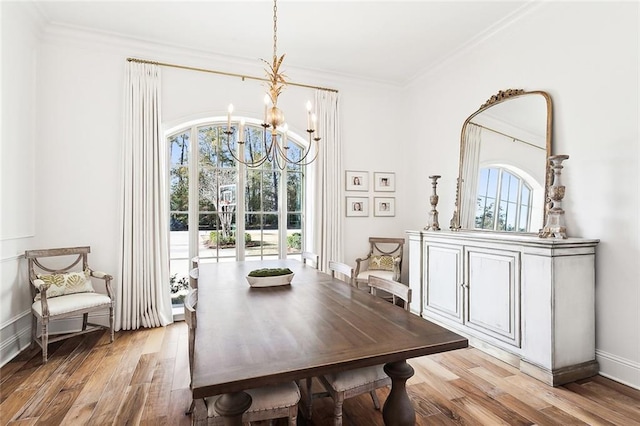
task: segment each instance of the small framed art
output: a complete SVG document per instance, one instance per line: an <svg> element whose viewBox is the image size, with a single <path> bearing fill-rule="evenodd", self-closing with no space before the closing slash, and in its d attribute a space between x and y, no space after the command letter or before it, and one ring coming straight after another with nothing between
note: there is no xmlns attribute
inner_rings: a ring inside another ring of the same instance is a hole
<svg viewBox="0 0 640 426"><path fill-rule="evenodd" d="M346 197L346 217L365 217L369 216L369 199L366 197Z"/></svg>
<svg viewBox="0 0 640 426"><path fill-rule="evenodd" d="M395 192L395 173L391 172L374 172L374 190L378 192Z"/></svg>
<svg viewBox="0 0 640 426"><path fill-rule="evenodd" d="M348 191L369 191L369 172L365 171L345 171L345 189Z"/></svg>
<svg viewBox="0 0 640 426"><path fill-rule="evenodd" d="M395 216L395 197L374 197L374 216L386 216L388 217Z"/></svg>

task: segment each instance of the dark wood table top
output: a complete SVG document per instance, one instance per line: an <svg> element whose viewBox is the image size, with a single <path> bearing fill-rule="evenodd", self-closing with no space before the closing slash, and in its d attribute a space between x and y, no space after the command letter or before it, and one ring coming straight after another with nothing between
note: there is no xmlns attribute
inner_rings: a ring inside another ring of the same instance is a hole
<svg viewBox="0 0 640 426"><path fill-rule="evenodd" d="M391 304L295 260L276 260L221 263L199 263L198 299L193 382L193 397L197 398L240 391L260 386L325 374L342 370L387 363L455 349L467 347L467 339ZM291 285L265 288L251 288L245 278L249 271L264 267L289 267L295 274Z"/></svg>

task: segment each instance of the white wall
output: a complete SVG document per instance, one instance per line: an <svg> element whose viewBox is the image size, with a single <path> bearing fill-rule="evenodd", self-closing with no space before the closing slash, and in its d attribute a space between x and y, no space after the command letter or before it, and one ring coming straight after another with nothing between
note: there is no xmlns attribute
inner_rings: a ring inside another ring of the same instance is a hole
<svg viewBox="0 0 640 426"><path fill-rule="evenodd" d="M545 3L470 51L462 52L412 83L406 90L288 69L291 80L340 89L344 169L354 170L396 172L396 218L345 218L345 261L351 263L367 249L366 237L403 235L406 229L422 229L428 220L430 187L429 174L442 174L438 189L441 227L446 228L454 206L454 193L458 167L460 129L465 119L499 89L518 88L549 91L554 103L554 153L571 154L564 170L568 227L570 235L601 239L597 261L597 348L603 374L640 387L640 330L638 282L639 237L638 232L638 6L634 3ZM122 39L49 26L40 45L24 15L30 4L2 5L2 122L2 300L0 348L14 349L29 311L28 292L18 255L28 248L91 244L93 265L117 275L122 94L126 56L131 56L262 76L262 66ZM163 69L163 116L167 125L195 116L224 115L228 102L233 102L240 113L255 113L263 96L254 93L255 83L243 83L186 71ZM309 94L303 89L288 89L281 97L287 115L295 114ZM11 73L19 78L8 81L5 77L9 64ZM5 205L12 205L11 216L4 216ZM11 236L4 231L10 228L22 231ZM12 40L8 44L5 28L11 30ZM195 93L200 86L207 89L206 93ZM33 200L39 200L34 214ZM371 202L376 194L369 190Z"/></svg>
<svg viewBox="0 0 640 426"><path fill-rule="evenodd" d="M11 43L3 36L3 72L12 79L3 78L3 104L14 108L3 108L2 120L12 124L3 129L2 253L3 267L1 324L3 353L0 363L4 363L28 341L30 304L25 265L19 256L26 249L85 245L93 247L90 262L93 267L110 272L118 280L120 177L124 73L127 56L260 76L265 73L259 60L251 63L93 33L52 25L45 27L40 41L32 36L28 28L38 28L37 12L31 3L2 4L3 31L11 34ZM397 171L402 152L376 149L389 143L398 144L396 122L399 90L392 88L285 68L292 81L339 89L344 148L346 168L375 171ZM259 82L162 67L163 123L167 129L189 119L225 115L228 103L234 103L238 114L261 118L263 90ZM403 230L397 220L355 219L346 227L345 240L360 242L346 247L344 260L348 261L364 253L370 228L375 225L381 235L402 235ZM286 114L293 131L304 135L306 120L305 102L314 95L312 90L289 86L281 96L280 105ZM14 241L16 234L21 236L20 245ZM16 230L5 237L5 229Z"/></svg>
<svg viewBox="0 0 640 426"><path fill-rule="evenodd" d="M413 82L406 92L404 109L412 121L423 123L422 143L408 142L405 179L411 176L420 182L426 182L429 174L442 174L439 210L450 218L454 201L455 179L457 175L459 134L463 121L497 91L512 88L548 91L554 106L552 153L571 155L564 164L563 179L567 189L564 201L569 236L601 239L597 252L596 317L596 347L602 373L640 388L640 303L638 258L640 260L638 206L639 192L638 107L638 4L626 2L551 3L547 2L469 51L452 57L443 65ZM400 209L409 212L405 219L407 228L418 229L423 223L428 200L419 190L404 199ZM411 209L417 203L421 208Z"/></svg>
<svg viewBox="0 0 640 426"><path fill-rule="evenodd" d="M1 3L0 10L1 15L2 83L1 137L0 156L1 167L0 172L1 201L0 216L0 365L30 342L29 289L25 281L26 269L22 255L31 245L36 232L36 224L34 212L35 188L35 171L33 159L37 125L36 104L36 78L38 46L38 30L34 15L29 10L12 3Z"/></svg>

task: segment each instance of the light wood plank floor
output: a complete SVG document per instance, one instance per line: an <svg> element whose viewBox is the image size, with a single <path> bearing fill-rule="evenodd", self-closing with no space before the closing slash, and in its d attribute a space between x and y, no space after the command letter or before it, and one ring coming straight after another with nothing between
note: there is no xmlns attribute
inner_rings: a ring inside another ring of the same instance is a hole
<svg viewBox="0 0 640 426"><path fill-rule="evenodd" d="M0 370L0 425L189 425L191 419L183 414L190 404L186 324L179 322L168 327L148 330L118 332L114 344L108 344L108 334L98 332L60 342L50 346L50 361L42 366L40 350L29 348ZM555 388L550 387L521 373L516 369L473 348L461 350L410 360L417 373L408 382L408 391L417 413L417 425L443 425L454 424L477 425L640 425L640 392L599 376ZM381 413L374 410L370 397L365 395L345 401L344 408L344 425L383 425ZM309 422L299 415L299 425L331 426L332 404L329 398L314 401L313 419ZM382 402L387 397L388 389L377 391Z"/></svg>

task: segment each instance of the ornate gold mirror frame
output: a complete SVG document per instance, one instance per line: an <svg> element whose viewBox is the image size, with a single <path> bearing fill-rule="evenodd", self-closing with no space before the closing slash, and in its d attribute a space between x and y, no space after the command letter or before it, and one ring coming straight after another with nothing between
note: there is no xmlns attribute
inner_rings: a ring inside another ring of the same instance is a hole
<svg viewBox="0 0 640 426"><path fill-rule="evenodd" d="M459 169L455 200L455 208L449 229L488 230L503 232L519 232L536 233L544 226L548 197L551 170L548 159L551 154L552 122L552 102L548 93L541 91L525 91L521 89L508 89L490 97L481 107L464 121L461 133ZM478 185L492 180L491 173L497 173L498 189L504 172L505 179L515 180L514 176L527 184L524 192L518 192L516 205L518 212L507 204L511 199L501 199L501 194L507 194L499 190L495 195L493 210L493 228L488 228L485 219L488 210L489 196L478 196ZM529 204L522 208L522 203Z"/></svg>

